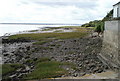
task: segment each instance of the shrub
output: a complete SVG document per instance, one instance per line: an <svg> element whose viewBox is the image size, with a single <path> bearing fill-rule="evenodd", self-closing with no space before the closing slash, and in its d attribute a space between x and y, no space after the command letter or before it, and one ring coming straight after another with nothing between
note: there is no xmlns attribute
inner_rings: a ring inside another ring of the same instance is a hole
<svg viewBox="0 0 120 81"><path fill-rule="evenodd" d="M100 22L96 24L95 32L98 32L99 33L104 31L104 22Z"/></svg>

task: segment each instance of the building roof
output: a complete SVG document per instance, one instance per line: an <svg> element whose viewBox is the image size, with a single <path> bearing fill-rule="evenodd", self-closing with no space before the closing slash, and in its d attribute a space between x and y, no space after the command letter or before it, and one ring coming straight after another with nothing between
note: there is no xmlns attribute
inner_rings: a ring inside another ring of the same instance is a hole
<svg viewBox="0 0 120 81"><path fill-rule="evenodd" d="M120 5L120 0L119 2L113 5L114 6L118 5L119 3Z"/></svg>

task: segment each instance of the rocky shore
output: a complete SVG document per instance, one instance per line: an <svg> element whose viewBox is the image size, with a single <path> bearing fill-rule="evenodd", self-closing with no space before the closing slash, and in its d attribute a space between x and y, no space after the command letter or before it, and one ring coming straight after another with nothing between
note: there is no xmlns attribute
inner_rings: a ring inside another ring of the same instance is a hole
<svg viewBox="0 0 120 81"><path fill-rule="evenodd" d="M2 52L4 60L3 58L4 65L5 64L18 63L24 65L24 67L22 67L18 68L15 72L13 72L2 76L8 76L11 78L21 78L26 75L30 73L34 70L35 64L30 62L26 62L31 59L37 60L39 58L50 58L51 60L63 62L68 62L73 63L77 66L74 67L74 69L70 67L66 66L63 66L61 67L68 71L68 74L60 76L63 77L69 77L67 76L74 77L78 77L86 75L84 74L89 74L105 72L105 71L109 70L108 66L104 65L99 59L97 56L100 53L102 45L102 38L100 37L92 37L88 36L90 37L77 38L71 39L63 39L53 40L50 42L40 45L33 45L33 43L34 41L23 39L18 39L14 40L6 39L3 38L3 47Z"/></svg>

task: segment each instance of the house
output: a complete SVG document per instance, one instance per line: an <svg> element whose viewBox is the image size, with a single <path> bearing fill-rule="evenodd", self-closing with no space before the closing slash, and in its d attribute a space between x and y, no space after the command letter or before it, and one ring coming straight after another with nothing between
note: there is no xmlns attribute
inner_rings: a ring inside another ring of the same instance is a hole
<svg viewBox="0 0 120 81"><path fill-rule="evenodd" d="M113 14L113 18L117 18L120 17L120 2L119 2L114 5L113 6L113 10L114 10Z"/></svg>

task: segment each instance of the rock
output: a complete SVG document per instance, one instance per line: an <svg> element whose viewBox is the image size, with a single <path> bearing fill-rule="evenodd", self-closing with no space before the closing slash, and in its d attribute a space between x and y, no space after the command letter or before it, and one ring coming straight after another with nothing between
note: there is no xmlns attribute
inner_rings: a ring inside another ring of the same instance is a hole
<svg viewBox="0 0 120 81"><path fill-rule="evenodd" d="M19 72L22 71L22 68L20 68L15 71Z"/></svg>
<svg viewBox="0 0 120 81"><path fill-rule="evenodd" d="M65 60L70 60L70 58L68 57L64 57Z"/></svg>
<svg viewBox="0 0 120 81"><path fill-rule="evenodd" d="M87 73L84 72L82 72L78 74L80 75L78 76L83 76Z"/></svg>
<svg viewBox="0 0 120 81"><path fill-rule="evenodd" d="M85 64L89 64L89 61L87 60L86 59Z"/></svg>
<svg viewBox="0 0 120 81"><path fill-rule="evenodd" d="M83 65L81 64L77 65L80 67Z"/></svg>
<svg viewBox="0 0 120 81"><path fill-rule="evenodd" d="M73 74L74 77L77 77L78 75L78 73Z"/></svg>
<svg viewBox="0 0 120 81"><path fill-rule="evenodd" d="M25 66L25 70L28 71L30 70L29 66Z"/></svg>
<svg viewBox="0 0 120 81"><path fill-rule="evenodd" d="M30 46L29 46L25 48L28 50L26 51L30 50Z"/></svg>
<svg viewBox="0 0 120 81"><path fill-rule="evenodd" d="M17 76L18 78L22 78L23 74L22 73Z"/></svg>
<svg viewBox="0 0 120 81"><path fill-rule="evenodd" d="M66 68L67 72L69 69L70 68Z"/></svg>
<svg viewBox="0 0 120 81"><path fill-rule="evenodd" d="M100 73L104 71L102 70L104 69L100 68L99 69L97 72Z"/></svg>
<svg viewBox="0 0 120 81"><path fill-rule="evenodd" d="M67 48L64 48L64 50L67 50Z"/></svg>
<svg viewBox="0 0 120 81"><path fill-rule="evenodd" d="M6 56L5 64L6 63L20 63L26 65L25 68L19 69L18 70L18 75L14 77L17 77L25 75L33 71L35 66L34 63L32 63L26 64L26 60L31 59L33 59L35 61L38 59L36 58L49 57L54 61L67 62L68 62L76 64L76 68L78 68L73 70L70 68L65 69L68 70L69 74L65 76L73 76L77 77L78 76L82 76L88 73L98 73L103 71L109 67L105 67L101 61L97 58L97 54L100 52L101 44L102 40L98 39L85 38L75 39L77 38L73 39L62 39L61 38L62 42L58 42L58 40L51 41L50 43L47 43L43 45L37 46L38 45L30 46L30 44L27 45L27 44L23 42L26 40L22 39L18 39L17 38L18 42L17 44L16 40L6 40L6 42L10 41L12 41L14 43L12 44L10 43L9 45L7 44L5 45L7 49L5 49L4 48L5 54L6 52L5 50L9 51L13 54L7 55ZM60 46L59 48L53 47L52 48L54 49L43 49L39 48L40 46L43 47L47 47L51 45L53 44L57 45L61 45ZM13 49L7 50L9 48L8 45L14 48L16 49ZM74 53L67 53L71 51ZM29 56L28 53L31 53ZM99 42L96 40L100 40ZM91 48L94 47L96 48ZM16 52L11 52L14 51ZM24 75L19 75L22 74ZM79 71L81 72L78 72Z"/></svg>
<svg viewBox="0 0 120 81"><path fill-rule="evenodd" d="M14 74L8 77L13 78L17 77L17 74Z"/></svg>
<svg viewBox="0 0 120 81"><path fill-rule="evenodd" d="M9 55L10 54L4 54L5 57Z"/></svg>
<svg viewBox="0 0 120 81"><path fill-rule="evenodd" d="M99 71L99 67L97 67L93 69L93 73L95 73Z"/></svg>

